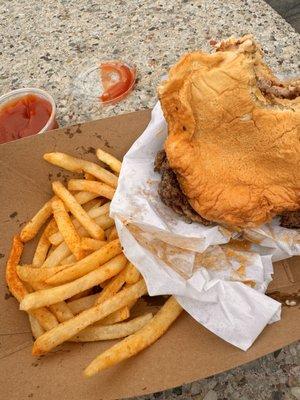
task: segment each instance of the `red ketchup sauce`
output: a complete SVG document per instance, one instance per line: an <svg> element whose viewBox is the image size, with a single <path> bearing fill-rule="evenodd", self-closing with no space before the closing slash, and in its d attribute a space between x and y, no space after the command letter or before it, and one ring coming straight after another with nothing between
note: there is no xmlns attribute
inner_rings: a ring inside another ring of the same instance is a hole
<svg viewBox="0 0 300 400"><path fill-rule="evenodd" d="M4 143L10 141L36 134L42 130L42 129L47 123L51 115L52 109L52 105L46 100L34 94L28 94L9 101L0 107L0 143ZM57 127L57 123L55 121L49 129Z"/></svg>
<svg viewBox="0 0 300 400"><path fill-rule="evenodd" d="M124 64L120 62L109 62L107 63L102 63L100 66L100 75L102 82L104 90L103 94L100 96L100 100L104 103L108 103L112 102L117 101L125 97L131 90L134 84L135 80L135 69L131 68Z"/></svg>

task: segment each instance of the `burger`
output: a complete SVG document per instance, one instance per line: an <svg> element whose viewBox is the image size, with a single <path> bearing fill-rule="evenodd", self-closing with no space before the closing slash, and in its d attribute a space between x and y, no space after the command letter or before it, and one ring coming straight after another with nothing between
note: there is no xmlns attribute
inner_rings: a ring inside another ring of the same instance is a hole
<svg viewBox="0 0 300 400"><path fill-rule="evenodd" d="M217 45L213 54L198 52L189 53L182 57L176 65L171 68L167 79L158 87L158 95L168 127L168 135L164 145L164 149L157 154L154 169L162 174L158 190L162 201L187 220L207 225L215 223L234 228L251 228L266 223L276 216L280 216L282 226L290 228L300 228L300 79L282 81L275 77L271 70L264 62L262 49L250 34L238 39L231 38Z"/></svg>

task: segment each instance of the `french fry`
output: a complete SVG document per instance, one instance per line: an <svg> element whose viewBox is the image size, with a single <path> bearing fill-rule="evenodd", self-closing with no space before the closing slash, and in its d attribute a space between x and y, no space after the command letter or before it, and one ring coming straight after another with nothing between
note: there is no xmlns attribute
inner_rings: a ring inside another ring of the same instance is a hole
<svg viewBox="0 0 300 400"><path fill-rule="evenodd" d="M125 282L128 266L128 264L121 272L112 279L111 280L108 285L106 285L98 297L95 302L95 305L102 303L109 298L112 297L121 289Z"/></svg>
<svg viewBox="0 0 300 400"><path fill-rule="evenodd" d="M18 275L21 280L32 284L34 282L38 282L42 283L44 282L49 278L66 267L65 265L56 266L54 267L44 268L40 268L34 267L30 265L17 265L16 270Z"/></svg>
<svg viewBox="0 0 300 400"><path fill-rule="evenodd" d="M73 300L67 303L68 306L74 315L78 314L83 311L93 306L95 302L99 295L97 292L96 294L90 295ZM130 315L130 311L127 305L122 308L111 314L107 317L97 323L103 325L110 325L128 319Z"/></svg>
<svg viewBox="0 0 300 400"><path fill-rule="evenodd" d="M27 224L23 228L20 235L22 242L26 242L34 238L42 226L52 214L52 208L51 204L53 199L53 198L46 202L43 206ZM77 200L79 204L83 204L97 197L98 195L94 193L84 192L79 192L73 197Z"/></svg>
<svg viewBox="0 0 300 400"><path fill-rule="evenodd" d="M81 205L83 205L97 198L98 196L97 194L91 193L82 191L84 192L79 192L75 194L74 195L75 198L77 202Z"/></svg>
<svg viewBox="0 0 300 400"><path fill-rule="evenodd" d="M118 174L120 173L122 163L121 165L121 162L119 160L103 150L99 148L99 149L96 150L96 154L99 160L101 161L110 167L112 171L113 171Z"/></svg>
<svg viewBox="0 0 300 400"><path fill-rule="evenodd" d="M106 229L105 232L106 240L108 241L109 236L111 232L114 228L114 226L110 226L112 227Z"/></svg>
<svg viewBox="0 0 300 400"><path fill-rule="evenodd" d="M126 270L126 279L125 279L127 284L133 284L137 282L140 279L141 275L140 273L133 264L129 262L127 267Z"/></svg>
<svg viewBox="0 0 300 400"><path fill-rule="evenodd" d="M32 263L35 267L39 267L42 265L46 258L50 247L49 236L55 232L57 231L57 227L56 223L54 219L52 219L48 224L44 230L40 238L34 254Z"/></svg>
<svg viewBox="0 0 300 400"><path fill-rule="evenodd" d="M137 354L138 353L151 345L165 333L169 327L177 318L180 314L182 310L181 306L177 302L174 297L170 297L154 317L142 328L135 333L129 336L107 350L92 361L85 370L84 373L86 377L90 377L96 373L106 369ZM47 332L37 340L37 341L44 336L50 334Z"/></svg>
<svg viewBox="0 0 300 400"><path fill-rule="evenodd" d="M32 264L36 267L40 267L44 262L47 256L47 254L51 246L51 244L47 236L43 233L40 238L33 257Z"/></svg>
<svg viewBox="0 0 300 400"><path fill-rule="evenodd" d="M10 291L16 299L20 302L24 297L27 293L27 291L23 284L20 280L17 274L16 269L21 257L23 250L24 246L19 236L14 236L11 251L7 262L6 271L6 280Z"/></svg>
<svg viewBox="0 0 300 400"><path fill-rule="evenodd" d="M119 273L126 265L126 259L124 255L120 254L103 265L80 278L60 286L50 288L31 293L25 296L20 305L20 309L25 311L38 308L43 306L47 306L67 299L108 279Z"/></svg>
<svg viewBox="0 0 300 400"><path fill-rule="evenodd" d="M78 314L83 311L93 306L95 302L99 295L97 292L96 294L94 294L87 296L71 301L67 302L68 306L74 315Z"/></svg>
<svg viewBox="0 0 300 400"><path fill-rule="evenodd" d="M88 213L90 217L94 219L102 215L105 215L109 213L110 207L111 202L107 202L99 207L95 207L90 210L89 211Z"/></svg>
<svg viewBox="0 0 300 400"><path fill-rule="evenodd" d="M93 293L93 289L91 288L86 290L85 290L71 297L66 301L71 302L72 302L72 301L80 299L84 297L86 297L92 294Z"/></svg>
<svg viewBox="0 0 300 400"><path fill-rule="evenodd" d="M47 280L46 283L50 285L57 285L62 283L69 282L82 276L90 272L119 254L122 252L121 244L120 244L119 240L115 240L115 241L107 243L106 245L87 256L81 260L77 262L72 266L59 272Z"/></svg>
<svg viewBox="0 0 300 400"><path fill-rule="evenodd" d="M20 237L23 242L26 242L34 238L42 226L52 214L52 208L51 204L53 198L52 198L43 205L43 206L31 219L23 228L20 233Z"/></svg>
<svg viewBox="0 0 300 400"><path fill-rule="evenodd" d="M55 246L51 245L48 252L47 257L49 257L57 247L58 246Z"/></svg>
<svg viewBox="0 0 300 400"><path fill-rule="evenodd" d="M83 250L92 250L94 251L99 249L108 243L106 241L102 241L91 238L85 237L83 238L81 238L81 246Z"/></svg>
<svg viewBox="0 0 300 400"><path fill-rule="evenodd" d="M88 213L91 209L98 207L100 207L102 203L102 201L101 201L97 198L95 199L94 199L83 205L82 206L84 210Z"/></svg>
<svg viewBox="0 0 300 400"><path fill-rule="evenodd" d="M32 351L33 355L38 355L46 353L62 343L68 340L90 325L102 319L113 312L127 305L129 302L146 294L147 290L146 286L143 280L139 281L139 282L127 289L122 290L113 297L107 300L103 303L88 309L82 312L73 318L66 322L57 326L57 327L39 337L35 342Z"/></svg>
<svg viewBox="0 0 300 400"><path fill-rule="evenodd" d="M110 202L99 207L90 209L87 213L92 219L94 219L103 215L107 214L109 211ZM49 237L49 241L54 245L59 245L64 239L60 232L55 232ZM77 231L80 236L84 236L88 235L87 231L84 229L76 219L72 219L72 222ZM102 222L106 225L108 224L107 219L106 219ZM100 222L101 224L101 219ZM109 224L111 223L110 221Z"/></svg>
<svg viewBox="0 0 300 400"><path fill-rule="evenodd" d="M67 304L66 302L62 301L49 305L48 309L52 312L59 322L63 322L67 320L72 318L74 316ZM44 283L38 282L32 282L31 285L32 288L37 291L47 289L47 287Z"/></svg>
<svg viewBox="0 0 300 400"><path fill-rule="evenodd" d="M95 222L104 230L108 229L109 228L114 226L114 220L107 215L103 215L94 219Z"/></svg>
<svg viewBox="0 0 300 400"><path fill-rule="evenodd" d="M60 265L65 265L70 266L70 265L75 263L77 261L74 255L72 254L71 254L65 258L61 261L60 260Z"/></svg>
<svg viewBox="0 0 300 400"><path fill-rule="evenodd" d="M81 224L89 233L93 238L102 240L105 236L103 229L98 226L88 215L70 192L65 188L61 182L55 180L52 185L53 190L58 197L66 204L68 208Z"/></svg>
<svg viewBox="0 0 300 400"><path fill-rule="evenodd" d="M113 227L113 228L109 234L108 239L106 240L110 241L114 240L118 238L118 233L116 227Z"/></svg>
<svg viewBox="0 0 300 400"><path fill-rule="evenodd" d="M33 337L36 339L44 333L45 333L45 331L41 326L37 320L36 318L29 314L29 316L28 314L30 324Z"/></svg>
<svg viewBox="0 0 300 400"><path fill-rule="evenodd" d="M19 263L23 250L23 244L20 239L20 237L16 235L13 239L12 249L7 263L6 272L6 281L8 285L10 291L17 300L21 302L24 297L28 294L28 292L23 283L19 278L17 274L16 268ZM49 330L53 328L59 324L55 317L50 311L45 308L41 308L39 309L33 310L30 314L37 319L40 324L45 330Z"/></svg>
<svg viewBox="0 0 300 400"><path fill-rule="evenodd" d="M126 337L134 333L140 329L153 318L153 314L147 312L147 314L137 317L127 322L123 322L112 325L97 326L93 325L86 328L77 335L70 339L70 341L75 342L88 342L95 341L112 340Z"/></svg>
<svg viewBox="0 0 300 400"><path fill-rule="evenodd" d="M73 224L69 215L66 210L62 201L58 199L52 201L53 216L56 222L59 230L63 237L65 242L71 251L75 256L77 260L79 260L84 257L85 253L81 247L81 238L77 232Z"/></svg>
<svg viewBox="0 0 300 400"><path fill-rule="evenodd" d="M88 173L84 173L84 179L89 180L95 180L95 177L92 175Z"/></svg>
<svg viewBox="0 0 300 400"><path fill-rule="evenodd" d="M42 328L48 331L52 329L57 326L58 326L58 322L55 316L46 308L43 307L38 309L30 311L29 313L37 319Z"/></svg>
<svg viewBox="0 0 300 400"><path fill-rule="evenodd" d="M98 181L94 181L82 179L71 179L68 183L68 189L74 191L86 191L97 194L100 196L104 197L111 200L112 199L115 192L115 190L110 186L104 183Z"/></svg>
<svg viewBox="0 0 300 400"><path fill-rule="evenodd" d="M64 259L68 256L69 256L71 252L65 242L63 242L58 246L56 247L54 251L50 254L42 265L41 267L43 268L47 268L56 266Z"/></svg>
<svg viewBox="0 0 300 400"><path fill-rule="evenodd" d="M71 179L67 185L68 189L60 182L53 182L52 186L54 195L23 228L19 236L15 236L6 270L6 278L9 289L20 303L20 309L28 312L32 333L36 340L32 351L33 355L44 354L65 341L84 342L126 338L96 358L84 371L86 376L90 376L136 354L157 340L168 328L181 312L181 308L174 298L170 297L156 315L148 314L129 320L131 309L147 291L146 285L139 271L128 261L123 253L114 221L109 215L110 201L114 195L122 162L99 148L96 153L99 160L109 166L113 173L92 162L76 158L63 153L49 153L44 155L44 159L67 170L84 174L84 179ZM24 243L35 237L42 226L50 219L41 235L34 253L32 264L19 265ZM103 288L99 293L95 293L99 287Z"/></svg>
<svg viewBox="0 0 300 400"><path fill-rule="evenodd" d="M62 301L59 302L51 305L50 304L49 308L54 315L55 315L59 322L64 322L74 317L74 315L66 302Z"/></svg>
<svg viewBox="0 0 300 400"><path fill-rule="evenodd" d="M113 187L117 187L117 177L113 174L96 164L88 161L79 159L68 155L64 153L54 152L56 153L50 153L44 154L44 159L49 162L53 164L73 172L85 172L90 174L94 176L101 181Z"/></svg>
<svg viewBox="0 0 300 400"><path fill-rule="evenodd" d="M95 324L99 325L111 325L125 320L129 318L130 316L130 310L128 306L125 306L121 308L107 316L100 321Z"/></svg>

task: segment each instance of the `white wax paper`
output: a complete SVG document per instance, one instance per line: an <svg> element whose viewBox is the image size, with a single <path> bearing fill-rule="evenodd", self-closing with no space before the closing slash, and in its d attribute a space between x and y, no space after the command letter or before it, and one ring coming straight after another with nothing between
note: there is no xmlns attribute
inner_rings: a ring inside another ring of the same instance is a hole
<svg viewBox="0 0 300 400"><path fill-rule="evenodd" d="M142 272L150 295L172 294L189 314L205 327L223 339L244 350L248 349L267 324L280 319L281 304L264 294L272 277L273 270L272 262L295 255L300 254L300 236L299 231L281 228L277 220L258 228L246 230L245 235L254 243L246 249L232 245L241 233L232 232L217 225L207 227L197 223L188 223L161 202L157 192L160 175L153 170L155 156L162 148L167 135L167 127L159 103L153 110L150 124L124 157L117 190L111 204L111 215L114 219L126 257Z"/></svg>

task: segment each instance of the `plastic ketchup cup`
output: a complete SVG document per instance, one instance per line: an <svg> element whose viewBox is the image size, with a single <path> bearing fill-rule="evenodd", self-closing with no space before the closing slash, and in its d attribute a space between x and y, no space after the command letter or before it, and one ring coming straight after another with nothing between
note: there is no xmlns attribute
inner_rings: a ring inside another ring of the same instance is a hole
<svg viewBox="0 0 300 400"><path fill-rule="evenodd" d="M40 89L34 88L21 88L8 93L0 97L0 144L47 131L58 127L55 117L56 113L56 107L53 98L46 92Z"/></svg>

